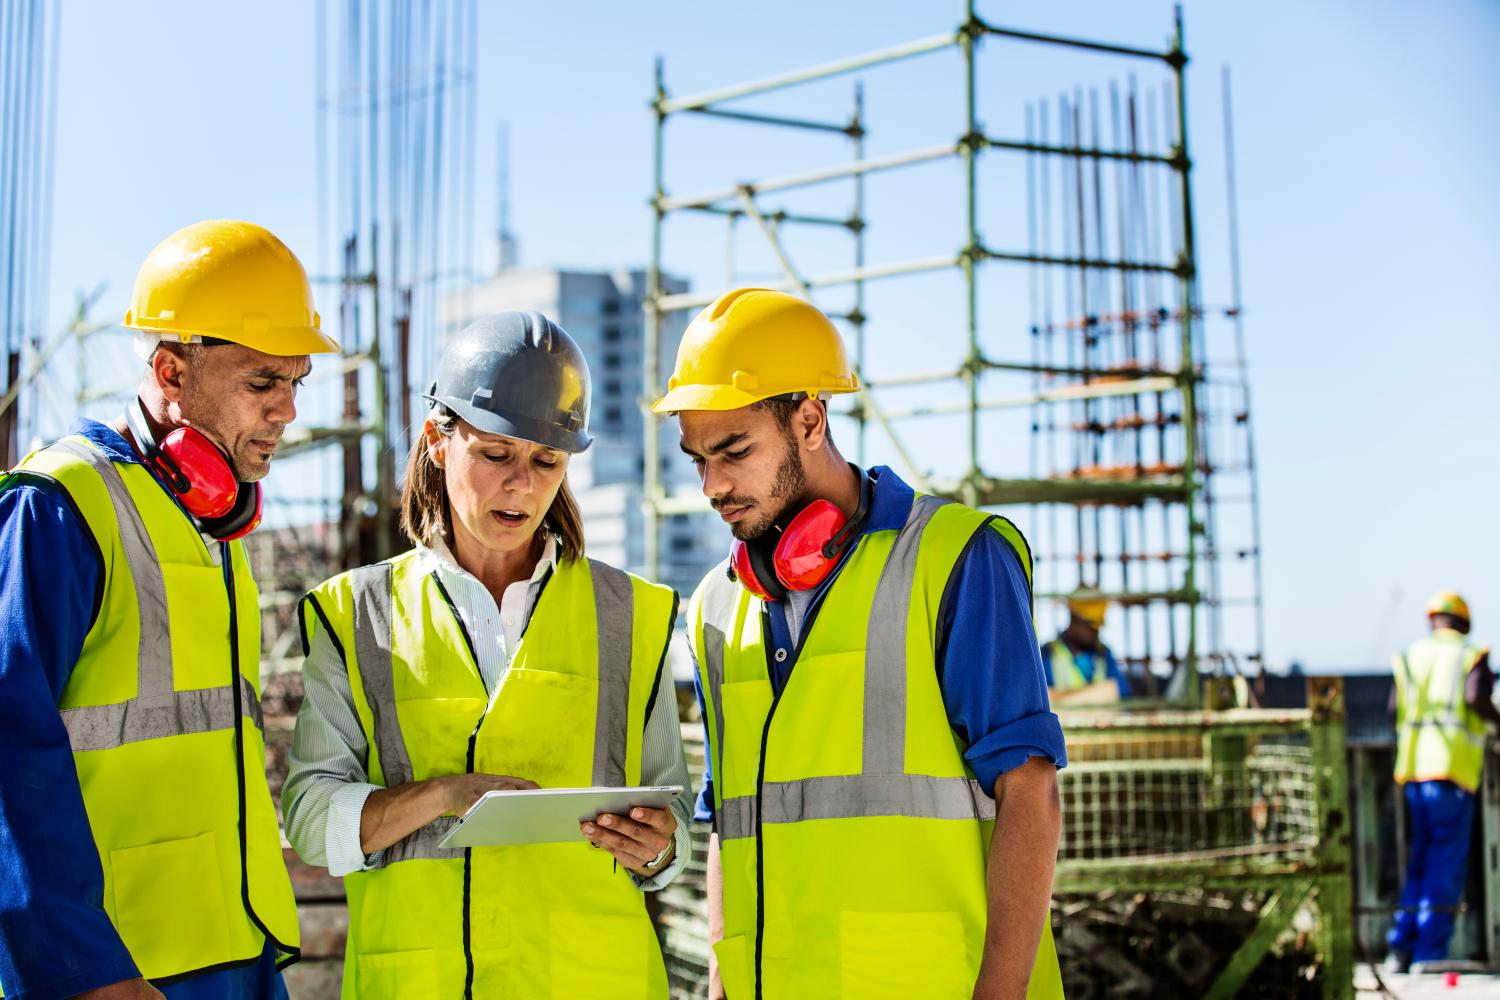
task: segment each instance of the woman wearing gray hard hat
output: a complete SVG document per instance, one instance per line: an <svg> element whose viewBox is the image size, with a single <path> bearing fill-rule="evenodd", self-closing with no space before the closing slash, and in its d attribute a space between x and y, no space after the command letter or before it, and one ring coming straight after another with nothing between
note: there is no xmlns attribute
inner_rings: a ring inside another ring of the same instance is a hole
<svg viewBox="0 0 1500 1000"><path fill-rule="evenodd" d="M351 913L343 985L345 997L668 995L664 964L641 895L668 883L688 853L689 794L685 789L665 810L640 807L580 824L576 842L444 849L438 842L483 793L500 789L688 785L672 689L660 676L678 600L672 591L584 557L582 520L565 478L569 457L587 448L590 382L586 361L568 333L538 313L505 313L472 323L448 345L427 396L433 405L407 464L401 523L415 547L400 556L337 576L311 591L301 608L307 642L306 691L283 796L288 837L305 862L345 875Z"/></svg>

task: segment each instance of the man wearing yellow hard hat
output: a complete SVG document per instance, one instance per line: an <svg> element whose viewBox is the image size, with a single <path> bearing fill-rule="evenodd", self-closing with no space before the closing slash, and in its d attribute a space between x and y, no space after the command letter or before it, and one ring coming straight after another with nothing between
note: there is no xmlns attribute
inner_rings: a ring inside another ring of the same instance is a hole
<svg viewBox="0 0 1500 1000"><path fill-rule="evenodd" d="M830 433L827 399L859 389L837 332L827 317L803 300L761 288L726 293L695 318L684 335L667 391L654 410L679 416L682 448L696 464L704 492L733 535L729 559L707 575L691 601L687 618L710 751L699 817L712 820L710 927L719 985L731 1000L1058 997L1062 984L1047 915L1060 828L1056 769L1066 763L1061 728L1048 703L1031 615L1029 549L1010 521L916 492L887 467L861 469L844 461Z"/></svg>
<svg viewBox="0 0 1500 1000"><path fill-rule="evenodd" d="M1053 703L1078 705L1108 703L1131 697L1132 690L1113 653L1100 637L1106 618L1108 601L1095 590L1080 588L1068 596L1069 623L1057 637L1042 647L1041 654Z"/></svg>
<svg viewBox="0 0 1500 1000"><path fill-rule="evenodd" d="M260 482L295 411L294 397L314 354L338 350L321 328L305 271L295 255L270 232L246 222L212 221L186 227L159 243L140 268L125 321L146 364L138 395L112 425L79 419L64 438L30 455L0 482L0 620L0 875L0 988L5 996L269 1000L287 996L278 968L298 955L297 915L266 780L259 696L259 600L241 538L259 522Z"/></svg>
<svg viewBox="0 0 1500 1000"><path fill-rule="evenodd" d="M1454 591L1439 591L1426 605L1430 634L1393 658L1396 735L1395 781L1401 785L1412 830L1408 861L1397 918L1387 937L1387 970L1422 972L1427 964L1446 960L1457 907L1465 886L1475 796L1480 782L1488 723L1500 724L1500 714L1492 700L1494 677L1488 661L1488 649L1468 639L1472 619L1466 601Z"/></svg>

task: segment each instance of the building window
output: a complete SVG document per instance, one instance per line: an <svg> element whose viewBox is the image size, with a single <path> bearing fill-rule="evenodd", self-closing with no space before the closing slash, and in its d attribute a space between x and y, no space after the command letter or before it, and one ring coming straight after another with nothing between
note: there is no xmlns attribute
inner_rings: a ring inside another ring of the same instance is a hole
<svg viewBox="0 0 1500 1000"><path fill-rule="evenodd" d="M618 315L620 311L620 304L618 299L610 298L603 301L603 314L612 316Z"/></svg>
<svg viewBox="0 0 1500 1000"><path fill-rule="evenodd" d="M603 364L606 369L618 369L621 365L621 354L617 351L609 351L604 354Z"/></svg>
<svg viewBox="0 0 1500 1000"><path fill-rule="evenodd" d="M604 415L607 423L613 424L622 421L623 416L621 407L617 405L606 406Z"/></svg>
<svg viewBox="0 0 1500 1000"><path fill-rule="evenodd" d="M621 379L616 378L605 379L604 388L605 393L610 394L619 394L622 389Z"/></svg>
<svg viewBox="0 0 1500 1000"><path fill-rule="evenodd" d="M694 538L690 536L679 536L672 537L670 544L671 550L678 553L691 552L695 547Z"/></svg>
<svg viewBox="0 0 1500 1000"><path fill-rule="evenodd" d="M619 343L621 338L621 328L616 324L610 324L603 327L603 341L606 343Z"/></svg>

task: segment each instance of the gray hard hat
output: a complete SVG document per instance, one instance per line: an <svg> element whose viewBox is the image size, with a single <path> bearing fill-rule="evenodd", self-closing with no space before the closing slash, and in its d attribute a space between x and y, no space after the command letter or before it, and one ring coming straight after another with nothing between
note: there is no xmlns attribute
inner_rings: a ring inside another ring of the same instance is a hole
<svg viewBox="0 0 1500 1000"><path fill-rule="evenodd" d="M437 377L422 398L441 404L481 431L519 438L568 453L582 453L593 441L587 430L591 391L590 373L583 354L572 338L558 325L537 312L505 312L473 321L453 338L439 359Z"/></svg>

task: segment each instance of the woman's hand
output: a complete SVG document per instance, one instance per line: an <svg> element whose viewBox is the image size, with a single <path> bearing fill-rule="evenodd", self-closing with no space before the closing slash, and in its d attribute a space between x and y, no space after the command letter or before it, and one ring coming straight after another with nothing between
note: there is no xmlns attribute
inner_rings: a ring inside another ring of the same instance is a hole
<svg viewBox="0 0 1500 1000"><path fill-rule="evenodd" d="M628 817L613 814L602 814L593 822L582 822L579 827L585 838L596 847L603 848L628 869L639 876L648 877L665 868L672 858L671 850L657 865L645 867L673 844L677 821L670 810L635 807Z"/></svg>
<svg viewBox="0 0 1500 1000"><path fill-rule="evenodd" d="M461 817L487 792L497 790L518 790L535 789L539 787L536 783L526 779L511 776L482 774L457 774L444 776L433 780L441 784L446 812Z"/></svg>

